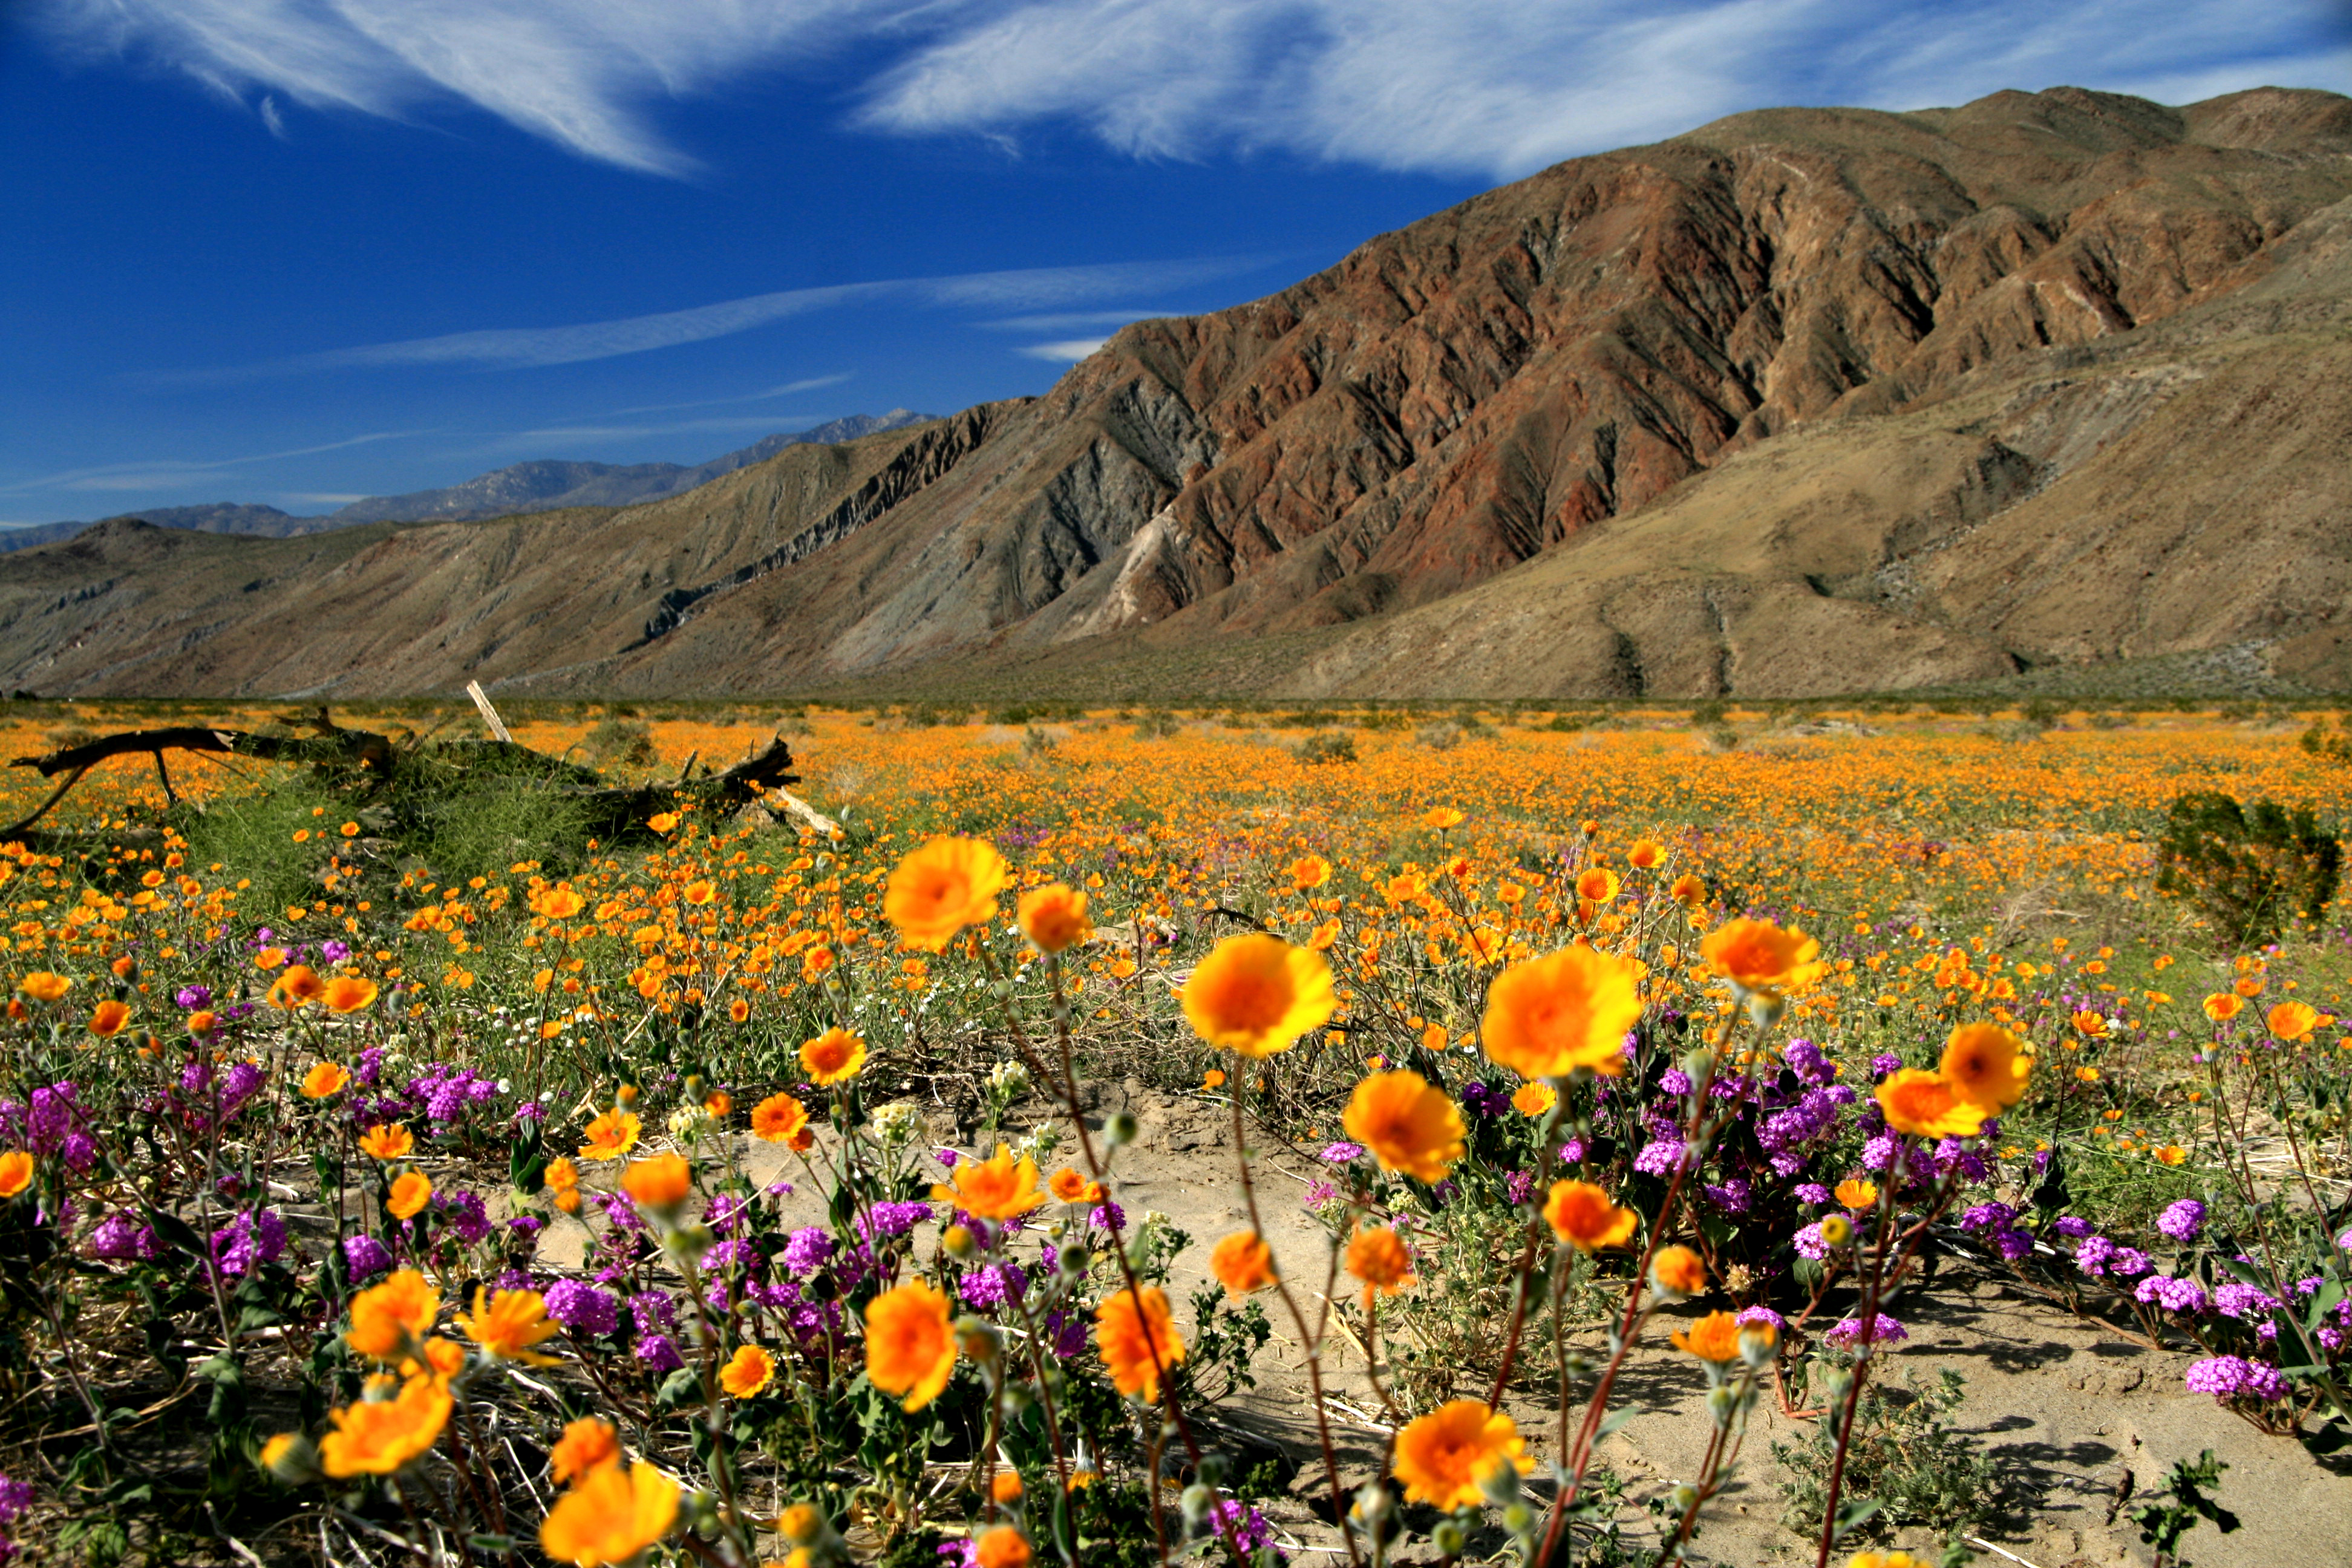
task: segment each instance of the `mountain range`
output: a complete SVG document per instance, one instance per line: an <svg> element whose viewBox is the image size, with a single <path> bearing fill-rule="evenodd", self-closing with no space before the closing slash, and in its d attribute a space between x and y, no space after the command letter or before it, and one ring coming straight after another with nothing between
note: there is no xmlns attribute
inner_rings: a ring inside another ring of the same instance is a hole
<svg viewBox="0 0 2352 1568"><path fill-rule="evenodd" d="M830 444L922 423L931 416L901 408L881 415L851 415L799 432L773 434L751 446L692 467L663 462L630 465L536 459L493 470L455 486L394 496L363 498L328 514L299 516L266 505L225 502L145 510L100 521L140 520L161 527L286 538L378 521L467 521L576 507L622 507L690 490L723 475L771 458L789 446L806 443ZM93 525L88 521L64 521L0 531L0 552L63 541Z"/></svg>
<svg viewBox="0 0 2352 1568"><path fill-rule="evenodd" d="M2352 100L2325 91L2263 88L2179 108L2065 87L1916 112L1789 109L1737 115L1661 143L1572 160L1382 237L1282 292L1222 311L1129 325L1047 392L833 445L800 445L660 500L473 521L367 524L276 541L111 523L16 556L0 590L0 685L60 694L368 696L486 686L540 695L1019 690L1103 695L1763 697L1999 683L2054 670L2213 672L2313 690L2351 685Z"/></svg>

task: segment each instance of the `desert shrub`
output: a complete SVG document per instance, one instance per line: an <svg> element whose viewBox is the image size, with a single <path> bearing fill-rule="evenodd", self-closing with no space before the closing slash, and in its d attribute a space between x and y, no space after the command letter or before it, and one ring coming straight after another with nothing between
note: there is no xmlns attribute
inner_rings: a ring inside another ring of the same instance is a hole
<svg viewBox="0 0 2352 1568"><path fill-rule="evenodd" d="M1136 721L1136 733L1139 739L1166 739L1181 732L1182 726L1181 719L1175 713L1163 710L1149 710L1139 715Z"/></svg>
<svg viewBox="0 0 2352 1568"><path fill-rule="evenodd" d="M1934 1387L1892 1390L1880 1385L1866 1385L1857 1401L1843 1475L1843 1495L1853 1507L1856 1534L1883 1535L1894 1526L1916 1525L1948 1533L1977 1524L1999 1505L2004 1481L2000 1467L1966 1435L1953 1429L1948 1419L1964 1400L1964 1382L1958 1373L1946 1369ZM1833 1406L1797 1443L1772 1443L1771 1454L1789 1469L1782 1523L1808 1536L1819 1532L1829 1493L1829 1476L1835 1456L1838 1410Z"/></svg>
<svg viewBox="0 0 2352 1568"><path fill-rule="evenodd" d="M1293 754L1305 764L1352 763L1359 760L1352 733L1314 733L1293 748Z"/></svg>
<svg viewBox="0 0 2352 1568"><path fill-rule="evenodd" d="M582 746L591 759L602 765L649 766L658 759L648 726L642 721L622 717L615 711L602 719L583 740Z"/></svg>
<svg viewBox="0 0 2352 1568"><path fill-rule="evenodd" d="M2335 895L2341 871L2342 849L2336 837L2321 830L2311 809L2289 810L2265 799L2243 806L2229 794L2193 791L2173 800L2158 847L2158 889L2184 900L2206 918L2217 947L2237 951L2275 940L2288 919L2315 921Z"/></svg>

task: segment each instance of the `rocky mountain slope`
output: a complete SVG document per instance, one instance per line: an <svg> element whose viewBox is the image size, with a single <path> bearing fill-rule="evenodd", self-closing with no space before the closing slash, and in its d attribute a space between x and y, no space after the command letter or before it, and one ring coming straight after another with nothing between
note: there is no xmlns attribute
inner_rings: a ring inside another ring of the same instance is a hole
<svg viewBox="0 0 2352 1568"><path fill-rule="evenodd" d="M796 450L651 505L286 541L192 541L122 526L19 557L0 594L0 684L50 691L371 692L444 688L474 677L538 692L699 692L1021 679L1110 690L1176 668L1225 689L1284 693L1775 695L2000 679L2041 666L2175 658L2237 660L2263 677L2330 687L2352 680L2338 627L2352 517L2352 99L2266 89L2180 109L2066 88L1932 111L1778 110L1737 116L1661 144L1571 161L1367 244L1337 266L1273 297L1216 314L1131 325L1043 396L810 453Z"/></svg>
<svg viewBox="0 0 2352 1568"><path fill-rule="evenodd" d="M929 416L901 408L881 415L850 415L796 433L781 433L697 466L659 463L616 465L583 461L532 460L491 471L456 486L358 500L330 513L298 517L270 506L226 503L145 510L100 521L119 521L135 519L162 527L284 538L374 521L464 521L579 507L619 507L682 493L740 468L767 460L792 445L836 443L925 422ZM0 530L0 552L68 540L91 525L82 521Z"/></svg>

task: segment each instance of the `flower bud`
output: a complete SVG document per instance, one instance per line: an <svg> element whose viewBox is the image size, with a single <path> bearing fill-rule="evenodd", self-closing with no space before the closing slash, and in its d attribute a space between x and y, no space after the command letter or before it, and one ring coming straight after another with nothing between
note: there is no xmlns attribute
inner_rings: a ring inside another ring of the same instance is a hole
<svg viewBox="0 0 2352 1568"><path fill-rule="evenodd" d="M1213 1489L1197 1482L1185 1488L1181 1495L1180 1504L1187 1527L1197 1531L1205 1523L1216 1500Z"/></svg>
<svg viewBox="0 0 2352 1568"><path fill-rule="evenodd" d="M1499 1506L1507 1506L1518 1498L1520 1488L1520 1476L1516 1465L1507 1462L1491 1465L1480 1478L1480 1489L1490 1503Z"/></svg>
<svg viewBox="0 0 2352 1568"><path fill-rule="evenodd" d="M271 1437L263 1445L259 1457L261 1466L278 1479L289 1485L299 1485L324 1479L315 1447L308 1437L299 1433L283 1433Z"/></svg>
<svg viewBox="0 0 2352 1568"><path fill-rule="evenodd" d="M1377 1482L1370 1482L1358 1489L1349 1512L1365 1525L1376 1527L1385 1520L1391 1510L1393 1500L1387 1489Z"/></svg>
<svg viewBox="0 0 2352 1568"><path fill-rule="evenodd" d="M1685 1512L1697 1504L1699 1498L1698 1489L1687 1483L1682 1483L1675 1487L1669 1495L1674 1509L1680 1512Z"/></svg>
<svg viewBox="0 0 2352 1568"><path fill-rule="evenodd" d="M994 1360L998 1347L997 1334L993 1326L977 1315L967 1313L955 1320L952 1329L963 1354L975 1363L988 1363Z"/></svg>
<svg viewBox="0 0 2352 1568"><path fill-rule="evenodd" d="M1112 1113L1106 1124L1106 1136L1111 1146L1118 1147L1133 1142L1139 1134L1139 1124L1132 1113L1125 1111Z"/></svg>
<svg viewBox="0 0 2352 1568"><path fill-rule="evenodd" d="M1823 1218L1820 1223L1820 1230L1823 1241L1832 1247L1843 1246L1852 1239L1853 1229L1852 1223L1843 1214L1833 1214Z"/></svg>
<svg viewBox="0 0 2352 1568"><path fill-rule="evenodd" d="M1443 1555L1449 1558L1460 1556L1467 1543L1466 1532L1458 1520L1449 1518L1440 1521L1431 1531L1432 1545Z"/></svg>
<svg viewBox="0 0 2352 1568"><path fill-rule="evenodd" d="M1759 1029L1769 1029L1778 1023L1785 1008L1784 999L1779 995L1758 993L1749 994L1747 999L1747 1008L1751 1023Z"/></svg>
<svg viewBox="0 0 2352 1568"><path fill-rule="evenodd" d="M1735 1389L1727 1384L1717 1384L1706 1392L1706 1405L1715 1424L1720 1427L1727 1427L1736 1410L1738 1401Z"/></svg>
<svg viewBox="0 0 2352 1568"><path fill-rule="evenodd" d="M941 1236L942 1247L950 1257L962 1260L969 1259L978 1254L978 1244L969 1229L961 1225L950 1225Z"/></svg>
<svg viewBox="0 0 2352 1568"><path fill-rule="evenodd" d="M1515 1536L1524 1540L1532 1535L1538 1521L1537 1512L1524 1501L1516 1501L1507 1506L1503 1510L1501 1518L1505 1528Z"/></svg>

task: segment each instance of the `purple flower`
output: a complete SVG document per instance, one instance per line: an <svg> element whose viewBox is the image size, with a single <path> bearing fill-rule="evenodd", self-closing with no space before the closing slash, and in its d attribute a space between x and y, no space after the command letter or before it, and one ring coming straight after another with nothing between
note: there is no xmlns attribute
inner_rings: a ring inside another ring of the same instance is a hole
<svg viewBox="0 0 2352 1568"><path fill-rule="evenodd" d="M2015 1217L2015 1211L2009 1205L1997 1202L1990 1202L1972 1206L1964 1212L1961 1217L1962 1227L1969 1229L2006 1228Z"/></svg>
<svg viewBox="0 0 2352 1568"><path fill-rule="evenodd" d="M2031 1234L2021 1229L2005 1228L1994 1232L1993 1245L2005 1261L2016 1261L2028 1257L2032 1250L2033 1239Z"/></svg>
<svg viewBox="0 0 2352 1568"><path fill-rule="evenodd" d="M1509 1108L1509 1097L1481 1080L1472 1079L1464 1086L1458 1097L1462 1108L1473 1115L1484 1117L1497 1117Z"/></svg>
<svg viewBox="0 0 2352 1568"><path fill-rule="evenodd" d="M703 1265L707 1271L721 1272L732 1269L747 1275L755 1275L762 1269L765 1260L748 1239L737 1237L717 1243L704 1255Z"/></svg>
<svg viewBox="0 0 2352 1568"><path fill-rule="evenodd" d="M1513 1171L1507 1173L1506 1182L1507 1201L1514 1206L1527 1204L1532 1196L1535 1182L1534 1173L1522 1171Z"/></svg>
<svg viewBox="0 0 2352 1568"><path fill-rule="evenodd" d="M1319 1152L1318 1159L1325 1163L1337 1165L1348 1164L1363 1157L1366 1152L1365 1147L1351 1142L1340 1141L1329 1144Z"/></svg>
<svg viewBox="0 0 2352 1568"><path fill-rule="evenodd" d="M1558 1152L1558 1158L1563 1165L1579 1165L1584 1161L1588 1149L1582 1140L1571 1138L1563 1143Z"/></svg>
<svg viewBox="0 0 2352 1568"><path fill-rule="evenodd" d="M982 1310L996 1310L1024 1295L1027 1284L1027 1273L1017 1264L991 1264L966 1273L958 1280L958 1295L966 1304Z"/></svg>
<svg viewBox="0 0 2352 1568"><path fill-rule="evenodd" d="M184 1010L194 1011L205 1008L211 1003L213 994L209 987L199 984L192 984L182 988L174 994L174 1002Z"/></svg>
<svg viewBox="0 0 2352 1568"><path fill-rule="evenodd" d="M124 1211L109 1215L91 1233L88 1245L89 1256L95 1258L118 1261L152 1260L160 1255L160 1243L152 1228L141 1224L131 1213Z"/></svg>
<svg viewBox="0 0 2352 1568"><path fill-rule="evenodd" d="M1865 1169L1875 1171L1887 1170L1894 1163L1897 1151L1897 1142L1892 1135L1881 1134L1872 1138L1866 1142L1860 1160Z"/></svg>
<svg viewBox="0 0 2352 1568"><path fill-rule="evenodd" d="M824 1227L813 1226L797 1229L791 1234L781 1255L783 1268L792 1274L804 1276L824 1266L833 1256L837 1244L832 1233Z"/></svg>
<svg viewBox="0 0 2352 1568"><path fill-rule="evenodd" d="M868 1213L856 1217L854 1227L861 1237L870 1243L879 1238L905 1235L934 1215L929 1203L919 1201L886 1202L875 1204Z"/></svg>
<svg viewBox="0 0 2352 1568"><path fill-rule="evenodd" d="M1662 1176L1671 1174L1684 1160L1685 1152L1684 1143L1678 1140L1658 1139L1643 1148L1633 1162L1633 1170L1643 1173Z"/></svg>
<svg viewBox="0 0 2352 1568"><path fill-rule="evenodd" d="M275 1211L266 1210L238 1214L230 1224L215 1231L212 1237L213 1258L221 1272L232 1276L244 1276L258 1266L276 1260L284 1251L288 1237L286 1224Z"/></svg>
<svg viewBox="0 0 2352 1568"><path fill-rule="evenodd" d="M1748 1180L1736 1178L1721 1184L1707 1184L1705 1188L1706 1194L1719 1209L1731 1214L1745 1214L1750 1205L1751 1185Z"/></svg>
<svg viewBox="0 0 2352 1568"><path fill-rule="evenodd" d="M646 1364L648 1370L656 1374L666 1374L681 1367L685 1363L671 1339L666 1334L656 1333L643 1335L635 1345L633 1352L635 1358Z"/></svg>
<svg viewBox="0 0 2352 1568"><path fill-rule="evenodd" d="M2225 1397L2233 1395L2244 1389L2249 1364L2243 1358L2232 1355L2221 1355L2199 1361L2188 1368L2183 1378L2187 1392Z"/></svg>
<svg viewBox="0 0 2352 1568"><path fill-rule="evenodd" d="M2062 1215L2054 1222L2053 1228L2060 1236L2076 1240L2092 1235L2094 1228L2088 1221L2073 1215Z"/></svg>
<svg viewBox="0 0 2352 1568"><path fill-rule="evenodd" d="M2142 1304L2158 1304L2169 1312L2192 1315L2203 1311L2209 1303L2204 1289L2194 1280L2158 1275L2152 1275L2141 1280L2135 1291L2135 1298Z"/></svg>
<svg viewBox="0 0 2352 1568"><path fill-rule="evenodd" d="M1661 1076L1658 1088L1665 1093L1678 1097L1687 1095L1695 1085L1688 1075L1678 1068L1668 1068Z"/></svg>
<svg viewBox="0 0 2352 1568"><path fill-rule="evenodd" d="M2145 1253L2137 1249L2126 1247L2116 1250L2110 1267L2116 1278L2130 1279L2151 1271L2154 1267L2153 1260Z"/></svg>
<svg viewBox="0 0 2352 1568"><path fill-rule="evenodd" d="M1302 1206L1314 1209L1339 1197L1339 1194L1336 1185L1328 1182L1318 1180L1309 1184L1304 1195Z"/></svg>
<svg viewBox="0 0 2352 1568"><path fill-rule="evenodd" d="M2182 1199L2168 1206L2157 1219L2157 1228L2167 1237L2184 1244L2193 1242L2201 1231L2207 1214L2206 1206L2195 1199Z"/></svg>
<svg viewBox="0 0 2352 1568"><path fill-rule="evenodd" d="M1087 1227L1116 1233L1124 1230L1125 1217L1123 1209L1116 1203L1106 1199L1095 1206L1088 1215ZM1313 1190L1310 1186L1309 1196L1311 1201Z"/></svg>
<svg viewBox="0 0 2352 1568"><path fill-rule="evenodd" d="M1874 1077L1884 1078L1900 1069L1903 1064L1901 1057L1894 1053L1880 1053L1873 1058L1870 1065Z"/></svg>
<svg viewBox="0 0 2352 1568"><path fill-rule="evenodd" d="M2245 1392L2265 1401L2284 1400L2287 1394L2286 1382L2278 1368L2267 1363L2249 1361L2245 1382Z"/></svg>
<svg viewBox="0 0 2352 1568"><path fill-rule="evenodd" d="M2222 1314L2237 1320L2266 1318L2280 1309L2281 1303L2257 1287L2241 1282L2232 1282L2221 1286L2215 1296L2215 1305Z"/></svg>
<svg viewBox="0 0 2352 1568"><path fill-rule="evenodd" d="M1821 1222L1814 1222L1799 1230L1793 1238L1794 1248L1801 1257L1812 1261L1822 1261L1829 1257L1832 1248L1823 1237Z"/></svg>
<svg viewBox="0 0 2352 1568"><path fill-rule="evenodd" d="M619 1299L612 1293L578 1280L559 1280L545 1292L546 1313L572 1331L593 1338L612 1333L618 1324Z"/></svg>
<svg viewBox="0 0 2352 1568"><path fill-rule="evenodd" d="M432 1198L433 1207L441 1214L443 1225L467 1245L478 1244L488 1236L490 1226L482 1197L471 1193L452 1194L436 1192Z"/></svg>
<svg viewBox="0 0 2352 1568"><path fill-rule="evenodd" d="M1823 1335L1824 1342L1837 1349L1850 1349L1859 1343L1887 1343L1907 1339L1907 1330L1899 1321L1881 1312L1875 1316L1874 1325L1868 1330L1856 1319L1843 1320Z"/></svg>
<svg viewBox="0 0 2352 1568"><path fill-rule="evenodd" d="M388 1248L375 1237L365 1235L354 1235L344 1239L342 1247L348 1276L353 1283L363 1281L392 1268L394 1259Z"/></svg>
<svg viewBox="0 0 2352 1568"><path fill-rule="evenodd" d="M1221 1541L1230 1542L1246 1558L1273 1542L1274 1531L1271 1522L1253 1506L1236 1500L1226 1500L1215 1503L1212 1508L1209 1521L1213 1533Z"/></svg>
<svg viewBox="0 0 2352 1568"><path fill-rule="evenodd" d="M630 1300L630 1311L635 1327L642 1336L674 1331L676 1325L676 1299L667 1291L654 1290L640 1293Z"/></svg>
<svg viewBox="0 0 2352 1568"><path fill-rule="evenodd" d="M2095 1276L2103 1275L2107 1266L2117 1256L2118 1249L2111 1240L2102 1236L2091 1235L2082 1238L2075 1247L2074 1258L2078 1267L2084 1273Z"/></svg>
<svg viewBox="0 0 2352 1568"><path fill-rule="evenodd" d="M340 940L329 939L321 943L320 950L321 957L330 963L341 963L350 957L351 948Z"/></svg>
<svg viewBox="0 0 2352 1568"><path fill-rule="evenodd" d="M1830 1189L1820 1183L1810 1182L1797 1185L1794 1189L1794 1194L1800 1202L1811 1206L1826 1205L1832 1201L1832 1194Z"/></svg>
<svg viewBox="0 0 2352 1568"><path fill-rule="evenodd" d="M1786 1331L1787 1323L1783 1316L1770 1308L1759 1305L1742 1310L1737 1316L1736 1322L1740 1325L1765 1324L1779 1331Z"/></svg>

